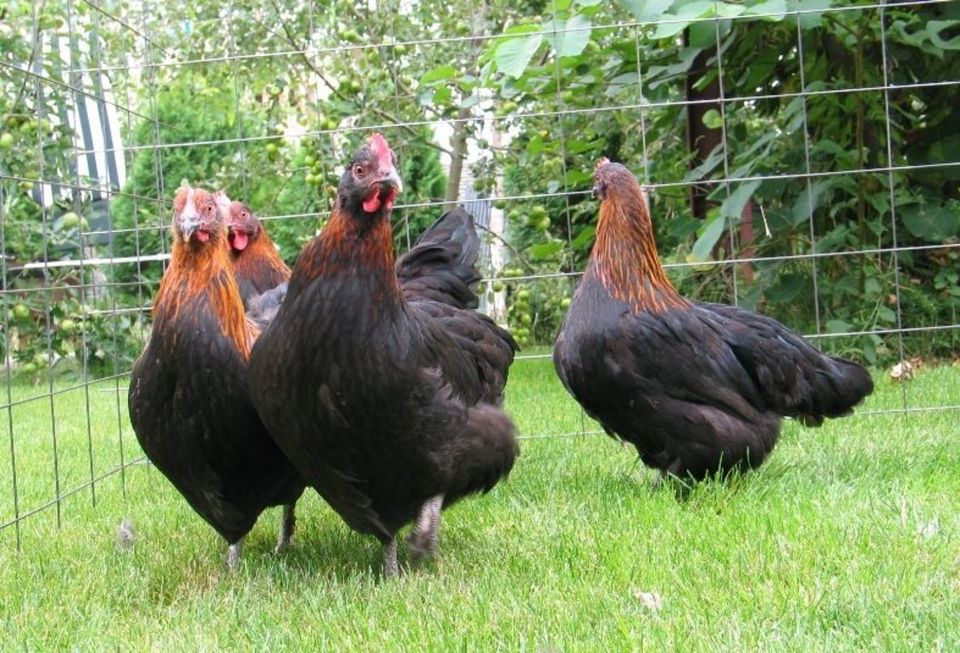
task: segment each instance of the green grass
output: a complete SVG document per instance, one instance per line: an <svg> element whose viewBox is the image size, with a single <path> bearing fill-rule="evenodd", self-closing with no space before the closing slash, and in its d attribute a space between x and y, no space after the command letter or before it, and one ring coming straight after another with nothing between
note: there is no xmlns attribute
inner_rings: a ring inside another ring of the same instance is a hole
<svg viewBox="0 0 960 653"><path fill-rule="evenodd" d="M63 501L60 529L54 507L32 516L21 523L22 551L17 553L14 527L0 531L0 650L124 649L187 650L566 650L957 650L960 646L960 454L956 410L852 417L812 431L787 422L779 448L762 469L724 483L707 482L685 493L674 482L653 487L653 474L638 466L633 450L598 435L527 439L512 477L487 496L463 502L445 514L440 559L391 583L379 579L380 551L374 539L353 534L312 492L299 505L301 520L295 549L277 557L271 552L279 514L270 510L250 535L242 568L231 575L223 567L224 546L154 469L139 464L96 484L96 506L88 488ZM94 476L109 472L117 464L121 439L128 459L140 455L125 417L125 388L118 408L114 381L90 386L90 439L87 434L86 393L79 388L54 399L62 490L77 486ZM549 360L519 361L511 373L508 406L523 434L572 433L581 429L580 412L555 379ZM22 511L53 497L51 401L43 396L12 408ZM960 405L960 368L926 368L905 388L909 406ZM13 518L8 438L5 423L0 458L0 523ZM902 407L903 387L878 376L878 389L864 410ZM130 552L115 546L115 527L125 515L134 520L138 539ZM634 595L639 591L659 593L663 607L651 611ZM14 400L43 394L45 388L13 387Z"/></svg>

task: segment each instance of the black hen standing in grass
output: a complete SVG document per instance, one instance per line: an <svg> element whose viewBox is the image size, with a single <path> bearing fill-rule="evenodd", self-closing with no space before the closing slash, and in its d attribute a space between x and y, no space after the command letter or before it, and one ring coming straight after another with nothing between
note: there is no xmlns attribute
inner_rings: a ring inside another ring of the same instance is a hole
<svg viewBox="0 0 960 653"><path fill-rule="evenodd" d="M431 555L435 549L441 509L471 493L487 491L510 471L517 453L513 424L494 404L499 401L516 346L509 334L483 315L466 308L476 301L469 286L475 280L476 236L468 215L458 210L445 215L421 239L399 267L395 269L390 214L400 185L392 152L383 137L375 133L358 152L341 177L334 209L326 228L300 254L279 313L255 345L251 358L251 385L258 410L272 436L313 486L353 529L376 536L384 545L385 574L397 574L396 533L404 524L417 519L409 541L415 553Z"/></svg>
<svg viewBox="0 0 960 653"><path fill-rule="evenodd" d="M760 465L775 445L784 415L816 427L826 418L846 415L874 389L867 370L852 362L825 355L773 319L734 306L694 302L680 296L668 280L658 258L646 198L633 174L622 165L602 159L596 167L594 191L601 201L596 240L586 272L576 292L554 349L554 362L562 382L583 408L609 432L635 445L644 464L669 474L700 479L714 472Z"/></svg>
<svg viewBox="0 0 960 653"><path fill-rule="evenodd" d="M200 515L229 543L227 563L233 567L239 560L241 541L267 506L284 505L284 513L278 549L286 547L294 531L293 507L306 483L267 434L250 401L247 383L247 359L257 332L247 320L226 247L227 229L211 195L205 190L182 187L174 200L174 241L169 268L164 275L154 305L154 322L150 339L132 371L128 398L130 419L143 451Z"/></svg>

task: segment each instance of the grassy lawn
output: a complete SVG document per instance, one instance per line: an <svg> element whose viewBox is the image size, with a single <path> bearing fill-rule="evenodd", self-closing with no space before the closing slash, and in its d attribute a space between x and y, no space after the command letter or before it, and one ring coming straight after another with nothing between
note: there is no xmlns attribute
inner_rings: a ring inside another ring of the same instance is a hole
<svg viewBox="0 0 960 653"><path fill-rule="evenodd" d="M312 491L299 505L300 525L295 549L277 557L271 551L280 513L269 511L250 535L240 571L225 573L223 544L153 468L139 464L96 483L96 506L88 488L63 501L60 529L54 507L21 522L22 552L17 554L14 527L0 531L0 650L124 649L359 650L796 650L960 650L960 453L957 410L854 416L812 431L787 422L781 444L763 469L725 483L709 482L683 493L677 484L652 485L653 474L637 465L634 452L603 436L530 437L511 478L485 497L466 501L444 514L440 560L389 583L379 579L380 550L375 540L353 534ZM7 413L14 428L21 512L54 497L52 416L57 424L57 464L63 492L110 471L120 462L140 455L125 416L126 389L111 381L59 394L52 403L39 387L12 387L13 408L4 411L0 460L0 524L13 518ZM518 361L512 372L507 405L525 436L580 431L581 413L556 380L549 360ZM925 369L904 388L883 376L864 410L960 404L960 368ZM114 529L124 516L132 518L138 535L132 551L117 548ZM661 605L652 607L640 592L659 594Z"/></svg>

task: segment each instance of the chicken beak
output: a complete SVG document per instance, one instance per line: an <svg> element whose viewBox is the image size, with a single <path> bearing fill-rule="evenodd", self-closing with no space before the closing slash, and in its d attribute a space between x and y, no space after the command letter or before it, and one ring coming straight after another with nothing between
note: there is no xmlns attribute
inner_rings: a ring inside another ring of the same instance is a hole
<svg viewBox="0 0 960 653"><path fill-rule="evenodd" d="M181 218L179 225L182 235L184 243L189 242L190 238L200 225L199 221L194 217L190 216L186 216Z"/></svg>
<svg viewBox="0 0 960 653"><path fill-rule="evenodd" d="M403 189L402 181L394 167L391 167L388 171L379 181L383 185L396 189L397 193L401 193Z"/></svg>

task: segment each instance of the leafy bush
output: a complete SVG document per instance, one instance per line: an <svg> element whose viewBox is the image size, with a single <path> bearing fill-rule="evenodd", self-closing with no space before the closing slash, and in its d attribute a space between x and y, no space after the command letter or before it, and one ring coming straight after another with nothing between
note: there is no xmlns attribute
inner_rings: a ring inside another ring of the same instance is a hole
<svg viewBox="0 0 960 653"><path fill-rule="evenodd" d="M701 16L663 4L624 3L621 8L587 3L546 6L542 26L577 24L562 40L522 20L509 30L510 38L491 43L480 59L487 65L480 83L496 92L502 129L516 135L508 151L492 154L480 168L479 188L492 190L495 171L503 169L505 194L576 193L507 205L510 238L527 273L546 274L581 269L593 238L597 206L587 198L594 162L603 155L622 162L654 183L703 183L710 190L705 220L691 216L687 187L665 186L653 195L653 217L659 249L664 262L694 264L668 271L681 292L704 300L737 300L783 320L799 331L837 333L896 329L898 293L904 326L956 324L960 254L949 248L889 253L890 248L955 243L960 236L960 176L955 165L909 169L914 165L954 162L960 129L951 109L960 97L957 85L932 85L889 94L846 91L897 83L954 78L960 59L956 30L960 13L945 7L891 8L884 19L874 10L804 15L799 20L805 55L799 58L797 19L786 13L750 20L760 4L720 4L741 19L719 23L693 21L720 9L703 4ZM716 29L720 34L726 97L759 97L703 113L702 125L688 125L688 86L702 90L717 80ZM899 335L823 339L820 344L880 363L899 356ZM537 323L528 336L536 342L550 342L560 319L535 307L534 281L525 297L514 291L518 329ZM948 330L905 339L909 354L951 355L955 339ZM697 161L685 140L687 129L715 133L718 146ZM662 18L672 21L646 28L640 40L632 30L589 29L623 19L625 9L643 23ZM711 262L734 257L773 257L755 264L716 265ZM888 40L889 73L880 67L884 35ZM888 110L893 161L887 158ZM628 110L590 111L613 105L627 106ZM795 96L798 90L836 92ZM802 66L808 88L799 89ZM886 166L908 167L888 175ZM745 181L714 184L723 177ZM839 254L814 260L806 255Z"/></svg>

